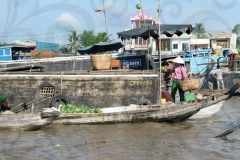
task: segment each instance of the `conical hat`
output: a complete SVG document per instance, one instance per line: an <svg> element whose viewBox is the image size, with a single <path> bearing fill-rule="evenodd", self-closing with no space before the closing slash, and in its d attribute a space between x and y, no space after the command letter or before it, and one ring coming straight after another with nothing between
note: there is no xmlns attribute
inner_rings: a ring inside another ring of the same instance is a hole
<svg viewBox="0 0 240 160"><path fill-rule="evenodd" d="M185 63L183 59L179 56L175 58L172 62L180 64L184 64Z"/></svg>

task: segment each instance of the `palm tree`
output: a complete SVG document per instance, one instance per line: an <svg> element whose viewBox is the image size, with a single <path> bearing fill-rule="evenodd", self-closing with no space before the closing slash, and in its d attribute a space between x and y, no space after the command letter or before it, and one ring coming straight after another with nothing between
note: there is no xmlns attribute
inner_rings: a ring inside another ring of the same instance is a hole
<svg viewBox="0 0 240 160"><path fill-rule="evenodd" d="M76 52L79 47L80 49L79 43L78 45L79 36L75 30L71 31L71 34L67 35L70 37L68 37L68 41L71 43L67 44L67 46L72 53L73 55L77 55L77 52Z"/></svg>
<svg viewBox="0 0 240 160"><path fill-rule="evenodd" d="M65 53L69 53L70 55L71 51L68 46L69 45L63 45L60 47L60 51L65 54Z"/></svg>
<svg viewBox="0 0 240 160"><path fill-rule="evenodd" d="M198 39L204 38L208 38L207 34L206 36L206 31L203 24L201 23L195 23L195 27L196 25L195 29L194 33L195 33Z"/></svg>

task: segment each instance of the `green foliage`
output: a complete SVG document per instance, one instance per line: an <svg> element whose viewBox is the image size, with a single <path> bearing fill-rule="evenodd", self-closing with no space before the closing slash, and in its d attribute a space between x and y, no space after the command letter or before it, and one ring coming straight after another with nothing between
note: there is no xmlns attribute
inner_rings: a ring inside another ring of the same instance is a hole
<svg viewBox="0 0 240 160"><path fill-rule="evenodd" d="M240 35L240 24L236 24L238 25L235 25L233 30L232 31L232 32L237 34L238 38Z"/></svg>
<svg viewBox="0 0 240 160"><path fill-rule="evenodd" d="M34 56L33 59L42 59L42 52L40 52Z"/></svg>
<svg viewBox="0 0 240 160"><path fill-rule="evenodd" d="M69 44L67 44L68 53L74 53L72 54L77 55L77 49L80 48L79 41L79 36L76 31L74 31L74 30L70 32L72 33L68 35L68 38Z"/></svg>
<svg viewBox="0 0 240 160"><path fill-rule="evenodd" d="M106 32L99 32L96 36L96 41L97 43L102 42L110 42L113 41L109 39L109 35L108 38Z"/></svg>
<svg viewBox="0 0 240 160"><path fill-rule="evenodd" d="M207 34L206 36L206 31L204 25L201 23L195 23L195 29L193 33L197 36L198 39L201 39L208 38Z"/></svg>
<svg viewBox="0 0 240 160"><path fill-rule="evenodd" d="M236 24L238 25L235 25L233 31L232 29L232 33L236 33L237 35L237 43L236 41L237 48L240 48L240 24Z"/></svg>
<svg viewBox="0 0 240 160"><path fill-rule="evenodd" d="M79 43L81 47L87 47L95 44L101 42L110 42L111 40L107 36L106 32L100 32L96 34L95 35L93 30L86 31L88 30L84 30L83 33L79 34Z"/></svg>
<svg viewBox="0 0 240 160"><path fill-rule="evenodd" d="M60 47L60 51L65 54L68 53L66 54L71 54L71 50L69 49L68 45L63 45Z"/></svg>
<svg viewBox="0 0 240 160"><path fill-rule="evenodd" d="M77 33L77 32L73 30L72 32L71 30L71 34L68 35L68 38L69 44L61 46L60 50L64 53L72 53L75 55L77 55L77 50L81 48L90 46L100 42L110 42L109 36L107 36L106 32L100 32L96 34L95 34L93 30L84 30L82 33L78 34Z"/></svg>
<svg viewBox="0 0 240 160"><path fill-rule="evenodd" d="M0 46L6 46L8 44L4 43L0 43Z"/></svg>
<svg viewBox="0 0 240 160"><path fill-rule="evenodd" d="M237 38L237 43L236 41L237 48L240 48L240 36L238 37Z"/></svg>
<svg viewBox="0 0 240 160"><path fill-rule="evenodd" d="M60 114L70 114L85 113L90 113L88 114L92 113L90 114L95 113L102 113L102 111L101 110L97 108L95 109L91 109L91 108L87 106L82 104L83 105L78 106L70 104L66 104L68 105L61 106L60 110Z"/></svg>
<svg viewBox="0 0 240 160"><path fill-rule="evenodd" d="M91 45L96 44L96 37L93 30L88 30L90 31L84 30L83 33L79 34L79 43L81 47L86 47Z"/></svg>

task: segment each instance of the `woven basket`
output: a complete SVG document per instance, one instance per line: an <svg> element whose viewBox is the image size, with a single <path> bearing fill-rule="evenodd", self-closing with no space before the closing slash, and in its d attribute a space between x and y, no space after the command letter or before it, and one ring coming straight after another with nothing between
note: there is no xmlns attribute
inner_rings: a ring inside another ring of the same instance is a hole
<svg viewBox="0 0 240 160"><path fill-rule="evenodd" d="M104 54L100 55L92 55L90 56L94 71L95 70L106 70L110 69L111 63L111 56L107 54Z"/></svg>
<svg viewBox="0 0 240 160"><path fill-rule="evenodd" d="M197 89L200 87L200 78L198 78L196 79L184 80L179 82L180 88L184 91L196 90Z"/></svg>

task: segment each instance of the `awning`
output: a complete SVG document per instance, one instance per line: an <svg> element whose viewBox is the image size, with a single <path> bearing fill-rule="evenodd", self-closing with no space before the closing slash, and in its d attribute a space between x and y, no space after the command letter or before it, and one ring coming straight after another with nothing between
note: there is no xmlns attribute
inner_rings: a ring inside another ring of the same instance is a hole
<svg viewBox="0 0 240 160"><path fill-rule="evenodd" d="M117 50L124 46L121 42L100 42L94 45L90 46L77 50L81 55L86 54L86 53L88 54L92 53L90 54L94 54L98 52L112 51Z"/></svg>
<svg viewBox="0 0 240 160"><path fill-rule="evenodd" d="M158 30L159 26L158 24L154 24L154 25L147 26L140 28L130 30L117 33L118 35L122 40L127 39L140 37L146 40L147 39L150 37L152 37L155 39L159 38L158 37ZM181 25L175 24L161 24L160 27L161 34L165 34L167 37L171 37L175 34L179 36L180 36L184 33L190 34L192 31L193 30L192 25L188 24L179 24Z"/></svg>

